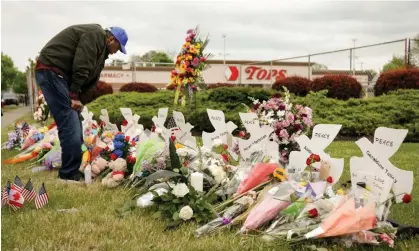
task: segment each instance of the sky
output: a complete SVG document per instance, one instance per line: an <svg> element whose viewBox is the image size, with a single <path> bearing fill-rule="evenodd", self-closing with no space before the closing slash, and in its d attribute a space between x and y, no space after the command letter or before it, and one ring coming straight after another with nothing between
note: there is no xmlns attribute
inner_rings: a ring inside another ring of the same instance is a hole
<svg viewBox="0 0 419 251"><path fill-rule="evenodd" d="M178 1L137 1L1 1L1 51L12 58L20 71L25 68L29 57L33 59L46 43L57 33L66 27L74 24L97 23L104 27L117 26L125 28L128 34L127 55L119 53L109 58L128 60L131 54L141 55L149 50L163 50L174 56L179 52L187 30L199 25L202 35L209 35L211 40L206 52L212 53L214 59L223 59L225 42L226 59L261 61L268 61L349 48L355 46L360 46L415 37L419 32L417 18L419 14L419 2L405 2L307 1L224 0L204 1L192 0ZM378 69L394 55L404 55L405 43L401 41L390 44L355 50L355 69ZM349 51L328 54L310 57L311 62L324 64L331 69L350 69L350 55ZM307 62L308 56L296 59L282 60L288 62L292 61Z"/></svg>

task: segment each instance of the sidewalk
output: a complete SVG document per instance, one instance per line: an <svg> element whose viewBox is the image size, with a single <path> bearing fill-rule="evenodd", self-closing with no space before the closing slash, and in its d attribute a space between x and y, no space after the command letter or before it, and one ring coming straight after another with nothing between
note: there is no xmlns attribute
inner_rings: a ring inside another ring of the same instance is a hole
<svg viewBox="0 0 419 251"><path fill-rule="evenodd" d="M26 107L21 107L10 111L4 112L2 117L1 120L1 128L4 128L8 126L13 124L15 121L23 116L27 115L30 111L30 106L24 106Z"/></svg>

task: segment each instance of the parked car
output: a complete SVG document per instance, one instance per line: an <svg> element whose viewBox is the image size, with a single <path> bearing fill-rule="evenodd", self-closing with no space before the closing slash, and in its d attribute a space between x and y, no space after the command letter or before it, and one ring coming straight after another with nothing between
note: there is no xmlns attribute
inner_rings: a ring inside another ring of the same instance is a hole
<svg viewBox="0 0 419 251"><path fill-rule="evenodd" d="M13 93L4 93L3 95L3 99L5 103L5 105L9 105L13 104L15 105L19 105L19 99L17 95Z"/></svg>

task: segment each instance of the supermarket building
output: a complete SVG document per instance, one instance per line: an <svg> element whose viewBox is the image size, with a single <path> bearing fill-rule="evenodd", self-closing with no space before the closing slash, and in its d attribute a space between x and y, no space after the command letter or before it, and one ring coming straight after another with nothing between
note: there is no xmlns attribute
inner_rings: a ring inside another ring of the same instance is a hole
<svg viewBox="0 0 419 251"><path fill-rule="evenodd" d="M205 83L209 85L220 83L226 83L234 85L240 84L243 85L259 85L267 87L271 86L277 79L293 76L298 76L313 79L329 74L345 74L352 75L353 73L349 71L342 71L330 70L313 72L308 62L272 62L264 62L264 63L240 60L228 60L224 62L223 60L208 60L209 68L202 72ZM170 81L170 72L175 69L173 65L160 66L152 63L140 64L135 65L135 75L133 66L127 68L120 66L106 66L101 74L100 80L113 85L114 91L118 91L123 85L133 82L149 83L160 89L164 89ZM368 84L370 78L366 72L361 71L357 71L354 76L363 85Z"/></svg>

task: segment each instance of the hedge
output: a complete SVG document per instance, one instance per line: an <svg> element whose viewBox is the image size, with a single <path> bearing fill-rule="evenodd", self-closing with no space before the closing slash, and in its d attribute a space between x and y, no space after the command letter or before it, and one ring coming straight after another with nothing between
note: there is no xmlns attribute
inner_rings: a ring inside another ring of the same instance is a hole
<svg viewBox="0 0 419 251"><path fill-rule="evenodd" d="M105 95L114 93L113 92L113 90L112 85L107 83L103 81L98 81L96 86L92 88L92 89L85 93L80 94L80 101L85 105L90 103L97 99L99 97Z"/></svg>
<svg viewBox="0 0 419 251"><path fill-rule="evenodd" d="M326 75L322 77L313 80L311 86L311 90L316 92L323 90L328 90L327 97L331 98L335 98L343 100L347 100L350 98L358 98L361 96L362 88L361 84L357 80L351 76L345 75Z"/></svg>
<svg viewBox="0 0 419 251"><path fill-rule="evenodd" d="M374 91L376 96L378 96L393 90L402 89L419 89L419 69L401 69L399 70L389 71L381 74L376 83L374 87Z"/></svg>
<svg viewBox="0 0 419 251"><path fill-rule="evenodd" d="M214 84L210 84L208 85L208 89L214 89L222 87L237 87L237 85L236 84L222 83L218 83Z"/></svg>
<svg viewBox="0 0 419 251"><path fill-rule="evenodd" d="M280 91L284 90L283 89L283 87L286 87L290 92L299 96L305 96L310 92L311 88L311 81L307 78L295 76L284 78L278 80L272 85L272 89Z"/></svg>
<svg viewBox="0 0 419 251"><path fill-rule="evenodd" d="M376 128L381 126L395 128L404 128L409 130L406 141L419 142L419 90L399 90L390 94L364 99L350 99L346 101L334 99L326 97L326 91L314 93L312 92L305 97L292 97L293 104L301 104L310 106L313 110L313 119L315 124L325 123L330 124L343 124L339 136L358 138L364 136L373 136ZM96 120L102 108L108 108L110 120L118 124L122 122L123 118L119 108L124 107L132 108L133 112L141 116L139 121L147 128L151 128L152 124L151 118L156 115L159 108L170 107L169 117L173 109L183 112L187 121L195 126L194 130L198 133L204 131L210 132L214 131L206 112L207 108L225 111L226 120L234 122L239 128L243 128L238 113L246 111L246 107L241 104L251 105L248 95L263 100L270 98L274 91L260 89L236 87L238 88L219 88L212 90L197 92L197 109L190 110L186 108L177 107L173 108L173 92L167 91L146 94L136 93L120 93L101 97L87 107L95 114Z"/></svg>
<svg viewBox="0 0 419 251"><path fill-rule="evenodd" d="M157 92L158 90L156 87L150 84L146 83L129 83L124 85L120 88L120 92L138 92L142 93Z"/></svg>

